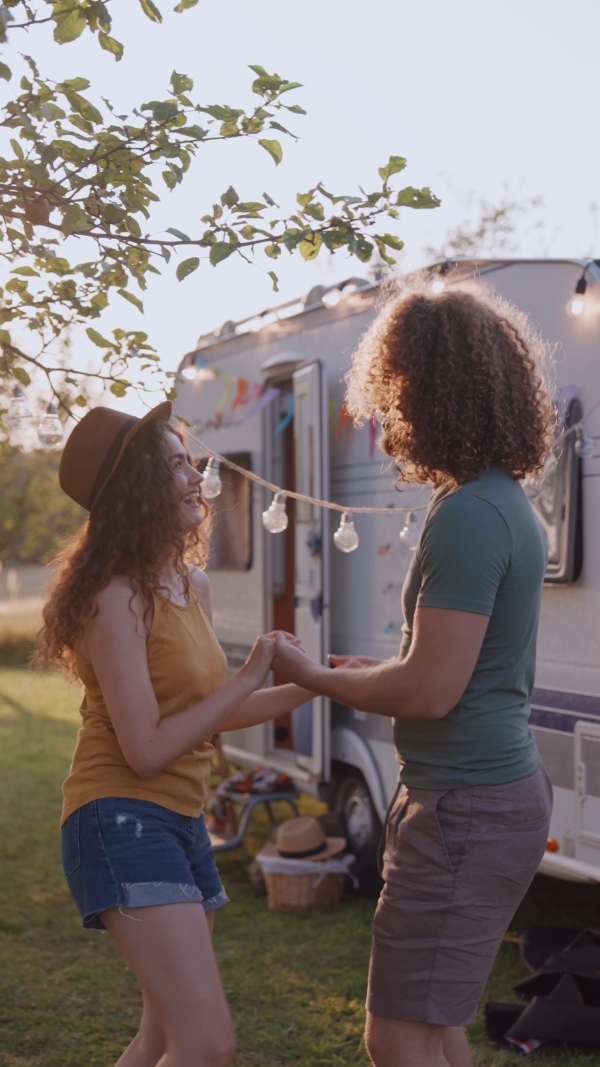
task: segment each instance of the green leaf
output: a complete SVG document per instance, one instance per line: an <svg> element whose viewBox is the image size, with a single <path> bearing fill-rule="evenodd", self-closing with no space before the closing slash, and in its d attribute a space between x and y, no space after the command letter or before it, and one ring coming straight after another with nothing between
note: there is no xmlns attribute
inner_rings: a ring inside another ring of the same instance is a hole
<svg viewBox="0 0 600 1067"><path fill-rule="evenodd" d="M65 79L58 87L59 90L65 87L75 91L79 91L84 90L90 87L91 82L87 79L79 77L77 77L70 79ZM72 1L69 6L72 8Z"/></svg>
<svg viewBox="0 0 600 1067"><path fill-rule="evenodd" d="M180 0L180 2L174 9L174 11L180 13L197 5L200 0Z"/></svg>
<svg viewBox="0 0 600 1067"><path fill-rule="evenodd" d="M171 228L167 228L166 232L170 233L179 239L186 242L190 242L191 238L186 234L179 230L175 228L169 227Z"/></svg>
<svg viewBox="0 0 600 1067"><path fill-rule="evenodd" d="M166 170L162 172L162 176L168 188L172 190L176 187L177 182L174 174L170 170Z"/></svg>
<svg viewBox="0 0 600 1067"><path fill-rule="evenodd" d="M378 235L378 239L386 245L391 248L398 251L402 250L404 247L404 242L395 236L390 234L384 234L382 235Z"/></svg>
<svg viewBox="0 0 600 1067"><path fill-rule="evenodd" d="M86 333L90 340L97 346L103 348L112 348L112 343L105 338L97 331L91 327L87 327Z"/></svg>
<svg viewBox="0 0 600 1067"><path fill-rule="evenodd" d="M353 241L351 245L351 251L355 253L358 259L362 262L369 262L372 256L373 246L370 242L362 238L358 238Z"/></svg>
<svg viewBox="0 0 600 1067"><path fill-rule="evenodd" d="M119 295L138 308L141 313L145 312L142 301L131 293L124 289L118 289L117 291Z"/></svg>
<svg viewBox="0 0 600 1067"><path fill-rule="evenodd" d="M18 159L22 161L24 160L24 153L19 141L14 138L10 138L10 143L13 150Z"/></svg>
<svg viewBox="0 0 600 1067"><path fill-rule="evenodd" d="M24 276L31 276L40 277L39 273L29 266L24 266L15 268L11 272L12 274L16 274Z"/></svg>
<svg viewBox="0 0 600 1067"><path fill-rule="evenodd" d="M311 237L300 241L298 247L303 258L307 261L312 261L318 256L322 243L322 236L318 233L313 233Z"/></svg>
<svg viewBox="0 0 600 1067"><path fill-rule="evenodd" d="M67 237L74 233L79 233L84 232L90 228L90 221L84 210L78 204L70 204L64 212L61 226L61 230L65 237Z"/></svg>
<svg viewBox="0 0 600 1067"><path fill-rule="evenodd" d="M220 242L216 242L211 245L209 257L211 263L214 267L220 262L226 259L236 251L237 245L234 243Z"/></svg>
<svg viewBox="0 0 600 1067"><path fill-rule="evenodd" d="M279 291L278 282L278 277L273 270L268 272L269 277L271 277L273 285L273 289L276 293Z"/></svg>
<svg viewBox="0 0 600 1067"><path fill-rule="evenodd" d="M241 110L232 108L227 106L215 105L197 108L200 111L208 114L212 117L222 122L235 122L245 113Z"/></svg>
<svg viewBox="0 0 600 1067"><path fill-rule="evenodd" d="M74 0L59 0L54 4L51 17L56 23L53 35L55 40L60 44L67 43L76 39L82 34L87 24L86 12L83 7L74 4Z"/></svg>
<svg viewBox="0 0 600 1067"><path fill-rule="evenodd" d="M283 157L283 152L280 143L275 140L260 139L258 143L271 155L277 165L280 163Z"/></svg>
<svg viewBox="0 0 600 1067"><path fill-rule="evenodd" d="M137 237L141 237L141 230L139 224L135 218L129 215L126 220L126 225L128 230L133 236Z"/></svg>
<svg viewBox="0 0 600 1067"><path fill-rule="evenodd" d="M221 204L230 208L237 204L239 200L239 196L233 186L230 186L225 193L221 195Z"/></svg>
<svg viewBox="0 0 600 1067"><path fill-rule="evenodd" d="M116 397L121 397L125 396L130 383L126 381L119 381L111 383L110 390Z"/></svg>
<svg viewBox="0 0 600 1067"><path fill-rule="evenodd" d="M238 136L240 132L236 122L232 121L228 121L221 124L220 131L219 130L220 136L225 138L227 137Z"/></svg>
<svg viewBox="0 0 600 1067"><path fill-rule="evenodd" d="M178 72L173 71L170 81L173 91L177 95L190 91L193 87L193 81L189 76L176 73Z"/></svg>
<svg viewBox="0 0 600 1067"><path fill-rule="evenodd" d="M99 41L101 48L109 52L115 56L117 62L121 60L124 52L124 46L118 41L105 33L99 33Z"/></svg>
<svg viewBox="0 0 600 1067"><path fill-rule="evenodd" d="M176 271L177 279L180 281L196 270L200 264L200 259L197 257L192 257L187 259L179 264Z"/></svg>
<svg viewBox="0 0 600 1067"><path fill-rule="evenodd" d="M66 97L72 109L89 122L99 124L103 124L103 118L101 112L85 98L78 93L67 88L61 90Z"/></svg>
<svg viewBox="0 0 600 1067"><path fill-rule="evenodd" d="M5 63L0 62L0 78L10 82L12 75L12 73L9 67Z"/></svg>
<svg viewBox="0 0 600 1067"><path fill-rule="evenodd" d="M41 115L48 121L53 121L67 117L65 111L54 103L49 101L48 101L41 105L40 110Z"/></svg>
<svg viewBox="0 0 600 1067"><path fill-rule="evenodd" d="M400 172L406 167L407 163L405 158L398 156L390 156L389 162L378 171L381 178L385 181L394 174Z"/></svg>
<svg viewBox="0 0 600 1067"><path fill-rule="evenodd" d="M151 0L140 0L141 8L149 19L157 23L162 23L162 16L159 10Z"/></svg>
<svg viewBox="0 0 600 1067"><path fill-rule="evenodd" d="M81 395L77 395L72 402L72 403L82 408L87 406L87 402L86 398Z"/></svg>
<svg viewBox="0 0 600 1067"><path fill-rule="evenodd" d="M266 255L270 258L274 259L278 258L281 254L281 247L277 244L270 244L265 246L264 250Z"/></svg>
<svg viewBox="0 0 600 1067"><path fill-rule="evenodd" d="M431 191L429 187L418 189L409 186L400 191L396 201L396 205L414 208L420 208L429 209L438 207L441 202Z"/></svg>
<svg viewBox="0 0 600 1067"><path fill-rule="evenodd" d="M31 384L31 379L29 375L25 369L21 367L16 366L11 368L11 373L22 385L27 386Z"/></svg>

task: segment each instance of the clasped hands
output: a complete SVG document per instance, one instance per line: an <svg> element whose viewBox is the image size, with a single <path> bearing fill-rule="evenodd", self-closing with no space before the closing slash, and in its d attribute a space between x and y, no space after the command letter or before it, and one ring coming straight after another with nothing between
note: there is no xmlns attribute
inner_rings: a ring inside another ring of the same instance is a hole
<svg viewBox="0 0 600 1067"><path fill-rule="evenodd" d="M298 637L285 631L277 630L258 637L246 662L247 667L253 667L262 678L260 684L264 684L270 670L274 670L288 681L317 692L319 691L318 678L327 668L309 658L304 650ZM377 665L383 661L371 657L359 655L340 655L330 654L328 659L331 666L358 669Z"/></svg>

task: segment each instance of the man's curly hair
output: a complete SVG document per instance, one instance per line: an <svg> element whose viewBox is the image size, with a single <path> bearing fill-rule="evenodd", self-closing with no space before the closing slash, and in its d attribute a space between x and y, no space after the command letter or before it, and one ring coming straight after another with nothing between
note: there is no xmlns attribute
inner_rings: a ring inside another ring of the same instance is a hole
<svg viewBox="0 0 600 1067"><path fill-rule="evenodd" d="M423 288L406 291L385 304L359 343L347 376L346 408L359 424L366 418L377 417L383 428L380 448L395 459L400 481L456 486L475 478L493 464L501 465L517 480L540 472L554 439L555 413L541 371L550 349L521 313L499 299L453 287L437 295Z"/></svg>
<svg viewBox="0 0 600 1067"><path fill-rule="evenodd" d="M76 651L88 621L97 612L96 595L108 585L113 575L126 575L133 578L145 605L148 622L152 603L152 592L166 591L161 584L161 568L167 557L172 559L188 595L190 584L187 562L201 567L206 564L208 538L207 507L203 504L205 520L200 528L190 531L183 529L172 473L165 447L165 434L169 431L184 440L179 430L159 419L146 424L129 444L123 458L80 531L72 537L54 561L55 577L43 613L44 625L37 637L37 651L31 665L44 668L57 666L76 676Z"/></svg>

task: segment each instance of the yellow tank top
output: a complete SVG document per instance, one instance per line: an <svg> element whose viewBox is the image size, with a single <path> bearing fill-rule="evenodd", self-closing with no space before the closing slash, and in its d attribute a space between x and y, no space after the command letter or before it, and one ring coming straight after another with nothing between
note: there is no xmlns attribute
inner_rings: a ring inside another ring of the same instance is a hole
<svg viewBox="0 0 600 1067"><path fill-rule="evenodd" d="M109 797L119 797L151 801L183 815L197 818L202 811L205 797L204 781L208 774L213 747L209 742L181 757L153 778L143 779L130 768L121 750L91 663L78 652L77 668L86 691L80 710L83 720L78 736L69 775L63 785L63 805L61 825L73 811L93 800ZM186 607L176 605L154 593L154 616L147 644L148 669L162 718L186 709L203 700L223 684L226 677L227 661L201 605L195 597Z"/></svg>

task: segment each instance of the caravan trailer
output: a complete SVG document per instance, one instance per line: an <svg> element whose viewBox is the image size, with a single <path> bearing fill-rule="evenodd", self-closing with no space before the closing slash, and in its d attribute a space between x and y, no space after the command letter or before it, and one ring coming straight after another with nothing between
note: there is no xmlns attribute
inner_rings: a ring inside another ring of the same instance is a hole
<svg viewBox="0 0 600 1067"><path fill-rule="evenodd" d="M216 524L210 567L216 630L233 670L243 663L258 633L278 628L297 633L309 655L325 663L326 652L361 653L386 659L397 653L402 625L401 590L411 556L410 535L417 526L391 508L411 509L421 525L430 491L422 487L395 489L394 466L377 450L375 425L355 428L345 414L343 377L357 341L377 311L378 286L354 277L342 284L312 289L305 300L276 307L243 322L229 322L202 338L181 363L176 412L190 423L194 439L278 487L353 508L388 508L391 514L353 515L360 544L354 552L342 553L332 544L340 513L286 498L289 525L284 532L268 533L260 519L274 495L236 471L222 466L223 491L215 502ZM530 723L554 786L554 813L542 872L570 880L600 882L600 406L592 410L600 399L600 260L457 260L450 273L440 263L428 268L432 283L494 289L525 312L556 349L556 398L563 426L575 426L591 411L582 429L568 435L547 466L547 474L531 499L548 537L548 560L538 647L538 667ZM231 761L247 768L270 767L289 774L299 789L322 799L343 818L350 843L367 880L372 867L382 822L398 778L390 720L319 698L281 720L225 735L225 752Z"/></svg>

